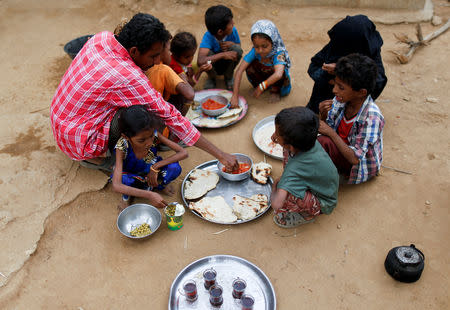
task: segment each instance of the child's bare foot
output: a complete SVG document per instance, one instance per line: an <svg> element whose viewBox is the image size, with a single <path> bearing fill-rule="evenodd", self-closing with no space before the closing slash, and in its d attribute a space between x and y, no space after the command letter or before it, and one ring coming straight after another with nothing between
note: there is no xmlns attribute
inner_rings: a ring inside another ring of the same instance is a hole
<svg viewBox="0 0 450 310"><path fill-rule="evenodd" d="M279 93L271 93L269 99L269 103L278 103L281 99L281 97Z"/></svg>
<svg viewBox="0 0 450 310"><path fill-rule="evenodd" d="M122 198L121 200L117 207L119 213L123 211L123 210L129 206L130 206L130 199L129 199L126 201L125 202Z"/></svg>
<svg viewBox="0 0 450 310"><path fill-rule="evenodd" d="M161 192L166 195L171 196L173 196L175 194L175 190L172 184L168 184Z"/></svg>

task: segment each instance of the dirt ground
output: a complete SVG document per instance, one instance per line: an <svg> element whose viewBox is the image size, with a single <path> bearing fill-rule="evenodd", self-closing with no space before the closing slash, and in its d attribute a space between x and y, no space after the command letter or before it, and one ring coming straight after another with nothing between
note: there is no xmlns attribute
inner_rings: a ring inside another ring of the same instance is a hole
<svg viewBox="0 0 450 310"><path fill-rule="evenodd" d="M287 231L274 225L270 213L254 221L241 225L218 225L207 222L188 212L184 218L185 226L177 232L169 231L163 223L154 236L140 243L124 238L116 228L118 194L113 192L103 173L87 169L70 160L56 147L50 127L49 106L58 83L70 63L70 59L63 51L63 44L78 36L113 29L120 20L140 11L156 15L173 34L180 30L191 31L200 40L204 31L203 14L213 1L136 0L48 1L0 1L0 33L2 38L0 88L0 125L2 144L0 148L0 309L167 309L170 285L181 269L197 259L214 254L235 255L249 260L265 272L275 288L278 309L449 309L449 189L449 111L448 102L450 35L446 33L418 51L409 64L399 65L390 51L404 48L395 40L394 33L405 33L415 39L415 26L411 24L376 24L385 42L382 52L388 83L378 102L386 120L384 135L384 165L413 173L406 174L386 169L374 180L362 185L340 187L338 206L330 216L323 215L315 223ZM225 151L247 153L257 162L264 157L251 140L251 130L258 121L286 107L306 104L313 84L306 72L310 58L328 41L326 30L346 15L363 13L374 19L383 15L383 11L317 7L303 8L267 4L251 5L245 0L233 0L226 3L232 8L244 51L250 48L249 30L254 21L265 18L273 20L278 27L292 59L293 92L277 104L269 104L265 95L260 101L248 96L249 82L243 81L241 91L248 101L249 111L243 120L229 128L201 131L205 136ZM424 251L426 257L424 273L418 282L409 285L396 282L384 271L383 261L391 247L412 244ZM178 191L169 201L181 201L180 191L181 181L189 170L213 157L195 148L189 148L190 157L182 162L183 174L175 183ZM450 15L448 1L434 1L435 13L446 21ZM274 167L274 177L282 173L281 161L267 159ZM425 35L438 28L425 21L422 25Z"/></svg>

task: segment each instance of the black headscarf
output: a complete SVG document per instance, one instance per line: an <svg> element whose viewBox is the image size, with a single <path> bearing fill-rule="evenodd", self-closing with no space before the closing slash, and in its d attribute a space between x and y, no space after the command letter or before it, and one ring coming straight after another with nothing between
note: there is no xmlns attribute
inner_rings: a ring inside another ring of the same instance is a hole
<svg viewBox="0 0 450 310"><path fill-rule="evenodd" d="M353 53L358 53L373 58L380 52L383 41L373 22L365 15L358 15L354 16L348 16L333 26L328 32L330 38L328 56L326 63L335 63L341 57Z"/></svg>
<svg viewBox="0 0 450 310"><path fill-rule="evenodd" d="M373 22L365 15L357 15L355 16L348 16L333 26L328 32L330 40L316 55L311 58L311 62L308 69L308 73L315 82L313 88L311 96L307 106L309 108L315 112L318 112L318 107L320 102L327 99L331 99L335 96L332 91L333 87L328 82L335 77L322 70L323 63L335 63L342 57L352 53L358 53L369 57L374 60L377 65L377 79L375 88L371 95L375 100L381 93L387 83L387 79L381 57L381 48L383 41Z"/></svg>

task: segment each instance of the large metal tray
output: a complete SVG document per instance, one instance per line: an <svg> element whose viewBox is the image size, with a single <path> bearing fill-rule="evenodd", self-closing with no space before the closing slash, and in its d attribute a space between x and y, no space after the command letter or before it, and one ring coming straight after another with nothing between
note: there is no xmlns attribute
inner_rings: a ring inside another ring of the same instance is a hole
<svg viewBox="0 0 450 310"><path fill-rule="evenodd" d="M268 198L268 208L259 214L257 214L254 218L246 220L237 220L236 222L226 223L215 221L205 218L195 211L190 209L192 213L209 222L220 224L240 224L251 221L263 215L270 209L271 187L273 182L272 178L269 177L267 184L262 185L255 182L249 177L241 181L231 181L227 180L220 175L217 166L218 160L212 160L197 166L188 173L182 182L181 193L183 201L186 207L189 208L189 200L185 200L184 193L185 184L193 170L196 169L208 170L219 174L219 181L216 187L207 193L204 197L223 196L228 205L232 208L233 204L232 197L236 194L240 195L244 197L249 197L255 194L265 194Z"/></svg>
<svg viewBox="0 0 450 310"><path fill-rule="evenodd" d="M245 280L247 284L245 293L252 295L255 299L254 310L276 310L276 298L274 289L269 279L262 270L252 263L242 258L229 255L214 255L202 258L190 264L179 273L171 285L168 307L169 310L193 309L236 310L242 308L232 296L232 283L234 279L238 277ZM212 306L209 301L209 292L204 288L203 281L203 271L212 267L217 271L216 283L223 287L223 298L224 302L220 308ZM188 302L183 295L180 294L179 289L182 291L183 283L190 279L194 279L197 285L198 299L194 302Z"/></svg>
<svg viewBox="0 0 450 310"><path fill-rule="evenodd" d="M253 130L252 134L252 138L255 144L262 152L271 157L276 159L283 160L283 156L278 156L270 153L266 151L256 142L255 135L257 131L266 127L274 125L275 115L271 115L263 119L256 124Z"/></svg>
<svg viewBox="0 0 450 310"><path fill-rule="evenodd" d="M246 115L248 108L247 102L243 96L239 96L239 105L242 109L242 110L237 118L231 122L225 125L217 126L203 126L198 122L204 118L215 118L217 117L208 116L202 113L201 113L199 118L191 120L191 123L195 126L199 128L222 128L230 126L238 122ZM206 89L208 90L195 91L194 101L201 101L202 99L212 95L220 95L228 99L232 97L232 92L227 90L221 89ZM202 110L199 106L196 110Z"/></svg>

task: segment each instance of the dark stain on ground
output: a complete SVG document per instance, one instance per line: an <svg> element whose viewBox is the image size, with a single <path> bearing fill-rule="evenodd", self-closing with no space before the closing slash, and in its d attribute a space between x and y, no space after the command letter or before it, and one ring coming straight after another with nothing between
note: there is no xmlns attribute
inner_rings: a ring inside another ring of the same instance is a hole
<svg viewBox="0 0 450 310"><path fill-rule="evenodd" d="M62 77L71 63L71 58L67 55L65 54L60 57L56 58L50 65L48 70L47 75L44 81L44 83L50 87L50 88L55 89L57 88L60 82Z"/></svg>
<svg viewBox="0 0 450 310"><path fill-rule="evenodd" d="M8 154L13 157L16 156L23 156L30 160L30 155L33 151L42 150L42 134L40 129L29 128L26 134L22 134L24 133L19 134L15 142L10 144L6 144L1 150L0 148L0 153ZM54 146L48 146L44 149L52 152L56 151Z"/></svg>

